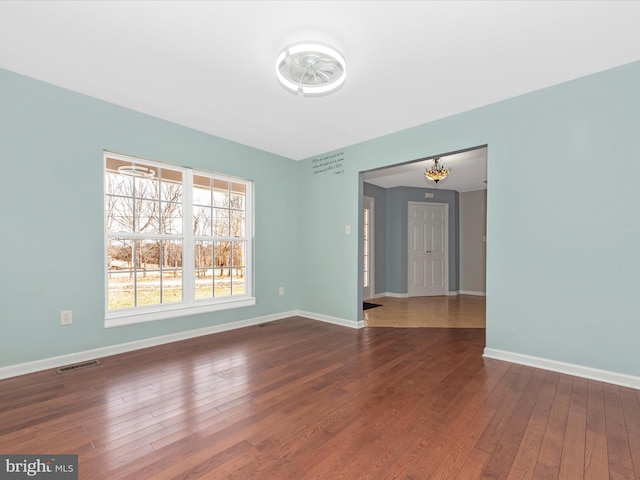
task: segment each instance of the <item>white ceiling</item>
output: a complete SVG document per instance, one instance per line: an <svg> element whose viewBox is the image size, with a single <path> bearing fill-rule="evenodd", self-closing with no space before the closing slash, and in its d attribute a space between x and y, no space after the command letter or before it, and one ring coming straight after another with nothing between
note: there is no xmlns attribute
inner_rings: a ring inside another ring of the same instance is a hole
<svg viewBox="0 0 640 480"><path fill-rule="evenodd" d="M592 1L408 1L193 1L0 1L0 67L240 143L299 160L592 73L640 59L640 2ZM275 60L283 46L304 40L320 41L338 49L346 57L348 73L345 85L337 92L325 97L305 98L292 95L279 86L275 77Z"/></svg>
<svg viewBox="0 0 640 480"><path fill-rule="evenodd" d="M424 174L425 170L432 167L434 163L432 158L365 172L363 177L366 182L385 188L401 186L424 188L433 188L445 190L455 190L462 193L472 191L487 189L487 147L475 149L438 157L443 167L450 170L450 174L443 180L437 183L427 179Z"/></svg>

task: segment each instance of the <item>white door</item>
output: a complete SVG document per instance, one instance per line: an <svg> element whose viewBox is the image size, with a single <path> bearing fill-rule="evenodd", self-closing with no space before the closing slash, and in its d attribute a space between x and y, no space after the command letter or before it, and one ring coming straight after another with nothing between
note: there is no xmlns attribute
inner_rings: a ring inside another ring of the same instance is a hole
<svg viewBox="0 0 640 480"><path fill-rule="evenodd" d="M413 202L409 202L408 213L408 258L409 262L408 269L409 276L408 283L409 296L428 296L445 295L447 290L447 269L448 205L444 204Z"/></svg>
<svg viewBox="0 0 640 480"><path fill-rule="evenodd" d="M372 299L375 293L374 280L374 198L363 196L363 203L364 208L363 215L363 300Z"/></svg>

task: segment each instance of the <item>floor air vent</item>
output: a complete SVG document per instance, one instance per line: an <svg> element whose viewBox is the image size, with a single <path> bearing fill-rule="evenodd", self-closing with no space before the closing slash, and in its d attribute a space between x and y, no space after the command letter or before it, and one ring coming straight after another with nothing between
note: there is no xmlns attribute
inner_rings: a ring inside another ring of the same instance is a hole
<svg viewBox="0 0 640 480"><path fill-rule="evenodd" d="M92 361L88 361L70 365L62 367L60 367L56 369L57 373L62 373L78 369L83 368L99 365L101 363L97 360L90 360Z"/></svg>

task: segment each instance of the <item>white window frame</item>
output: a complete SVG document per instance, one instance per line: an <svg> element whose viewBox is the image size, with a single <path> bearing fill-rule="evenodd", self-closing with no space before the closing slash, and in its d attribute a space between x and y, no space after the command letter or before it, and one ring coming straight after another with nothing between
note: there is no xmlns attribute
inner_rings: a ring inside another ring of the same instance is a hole
<svg viewBox="0 0 640 480"><path fill-rule="evenodd" d="M104 293L105 305L105 328L115 327L218 311L255 305L256 300L253 294L253 230L254 220L253 181L221 174L149 160L129 155L120 154L105 150L103 158L103 171L104 259L103 263L105 287ZM108 304L108 238L117 238L118 234L108 232L106 228L106 166L107 158L139 163L153 167L173 170L181 172L183 176L183 215L182 222L183 260L182 264L183 292L183 301L149 306L139 306L109 311ZM238 240L246 241L245 256L245 294L237 295L199 299L195 299L195 275L194 254L195 236L193 232L193 175L199 175L246 185L245 204L245 236Z"/></svg>

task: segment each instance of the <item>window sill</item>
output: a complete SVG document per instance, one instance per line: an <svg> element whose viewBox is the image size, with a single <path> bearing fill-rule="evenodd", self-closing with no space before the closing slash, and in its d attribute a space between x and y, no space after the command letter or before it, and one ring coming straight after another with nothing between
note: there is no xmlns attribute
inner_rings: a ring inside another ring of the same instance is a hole
<svg viewBox="0 0 640 480"><path fill-rule="evenodd" d="M106 315L105 320L105 328L110 328L154 321L186 316L238 308L255 305L256 301L255 297L239 297L232 299L227 299L213 303L205 303L166 305L160 308L155 308L151 307L142 311L138 310L134 311L130 310L116 312Z"/></svg>

